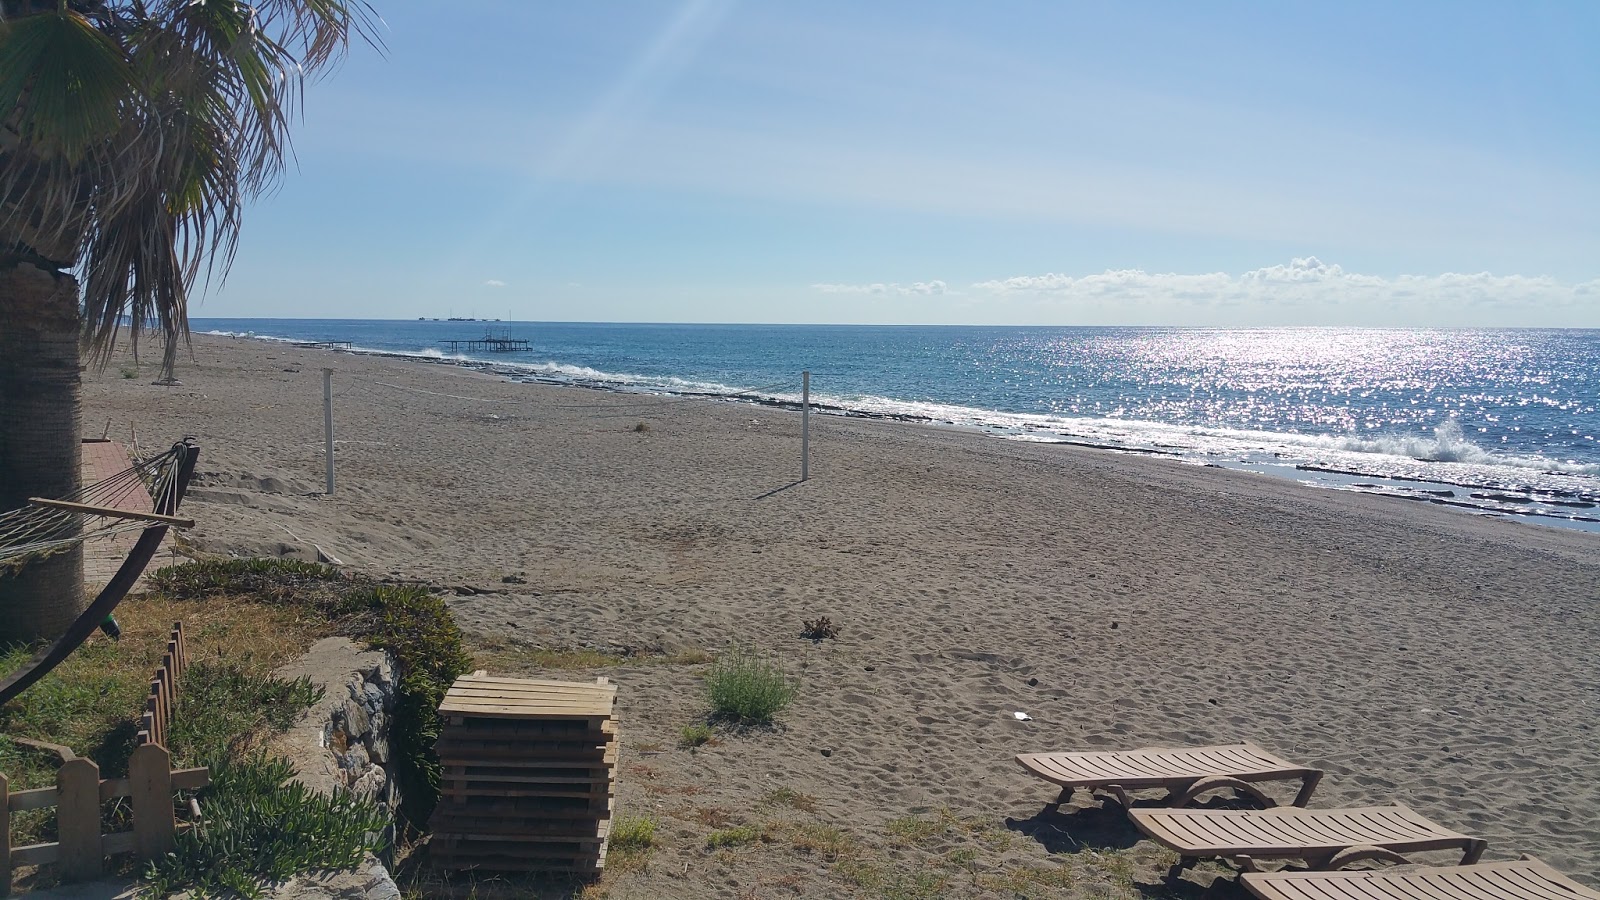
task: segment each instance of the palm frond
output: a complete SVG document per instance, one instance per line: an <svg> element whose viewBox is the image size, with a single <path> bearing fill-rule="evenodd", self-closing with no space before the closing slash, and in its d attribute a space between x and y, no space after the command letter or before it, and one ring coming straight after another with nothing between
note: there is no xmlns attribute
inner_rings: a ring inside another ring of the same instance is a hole
<svg viewBox="0 0 1600 900"><path fill-rule="evenodd" d="M153 326L165 334L170 346L187 336L187 297L202 272L225 277L236 251L243 206L271 186L282 173L305 80L344 56L352 32L380 49L375 12L362 0L205 0L72 0L41 13L35 0L21 18L0 17L0 253L9 245L63 265L76 259L82 274L85 347L103 365L127 320L136 349L140 330ZM22 0L0 0L9 16Z"/></svg>
<svg viewBox="0 0 1600 900"><path fill-rule="evenodd" d="M120 48L82 16L63 6L55 11L0 23L0 111L9 127L26 143L32 156L47 159L58 156L73 164L81 162L92 150L115 134L133 89L132 74Z"/></svg>

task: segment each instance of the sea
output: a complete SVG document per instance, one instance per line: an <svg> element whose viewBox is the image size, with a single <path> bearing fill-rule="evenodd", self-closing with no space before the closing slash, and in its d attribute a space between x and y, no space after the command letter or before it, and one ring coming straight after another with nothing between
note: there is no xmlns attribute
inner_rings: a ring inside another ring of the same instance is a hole
<svg viewBox="0 0 1600 900"><path fill-rule="evenodd" d="M1600 330L919 326L653 324L196 318L193 331L295 342L349 342L349 352L407 356L485 369L510 380L786 406L801 401L801 372L810 372L810 400L817 413L905 420L979 430L999 439L1080 445L1282 477L1320 487L1457 507L1464 512L1600 533ZM488 337L527 341L527 351L498 352L444 344Z"/></svg>

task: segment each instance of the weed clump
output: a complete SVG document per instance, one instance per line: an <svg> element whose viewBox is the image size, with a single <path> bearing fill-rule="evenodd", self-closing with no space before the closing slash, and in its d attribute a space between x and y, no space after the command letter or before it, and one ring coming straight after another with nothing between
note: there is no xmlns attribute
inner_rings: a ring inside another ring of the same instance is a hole
<svg viewBox="0 0 1600 900"><path fill-rule="evenodd" d="M710 743L714 737L714 732L711 726L705 723L696 723L684 726L680 733L680 746L686 748L695 748Z"/></svg>
<svg viewBox="0 0 1600 900"><path fill-rule="evenodd" d="M612 851L629 852L642 852L655 846L657 823L655 819L648 817L624 817L618 819L612 826L609 833L609 846Z"/></svg>
<svg viewBox="0 0 1600 900"><path fill-rule="evenodd" d="M707 838L707 847L711 849L720 849L741 846L768 839L769 835L763 828L753 825L742 825L713 831Z"/></svg>
<svg viewBox="0 0 1600 900"><path fill-rule="evenodd" d="M797 684L787 676L779 665L749 649L736 647L724 653L713 662L704 678L709 700L715 717L747 724L769 725L775 716L790 705L797 693Z"/></svg>
<svg viewBox="0 0 1600 900"><path fill-rule="evenodd" d="M803 624L802 637L817 642L829 638L836 638L838 634L838 627L825 616L812 620L806 620Z"/></svg>

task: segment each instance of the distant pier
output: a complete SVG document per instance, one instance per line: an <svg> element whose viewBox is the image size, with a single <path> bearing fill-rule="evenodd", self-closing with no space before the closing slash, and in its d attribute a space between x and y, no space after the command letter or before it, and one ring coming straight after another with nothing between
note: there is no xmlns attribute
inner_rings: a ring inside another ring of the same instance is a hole
<svg viewBox="0 0 1600 900"><path fill-rule="evenodd" d="M529 352L531 348L527 339L518 339L507 337L498 337L487 334L481 338L464 340L456 339L447 339L438 341L443 345L447 345L451 353L487 351L499 353L514 352Z"/></svg>

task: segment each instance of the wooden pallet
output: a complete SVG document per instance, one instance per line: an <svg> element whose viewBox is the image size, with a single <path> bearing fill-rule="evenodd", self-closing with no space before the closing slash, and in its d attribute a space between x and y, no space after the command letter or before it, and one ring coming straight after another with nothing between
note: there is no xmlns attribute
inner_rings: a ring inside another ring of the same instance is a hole
<svg viewBox="0 0 1600 900"><path fill-rule="evenodd" d="M474 676L457 679L439 708L446 724L436 747L441 763L441 795L431 823L430 857L440 868L511 872L557 872L591 874L602 869L614 805L614 775L619 743L613 718L617 688L603 679L587 684Z"/></svg>

